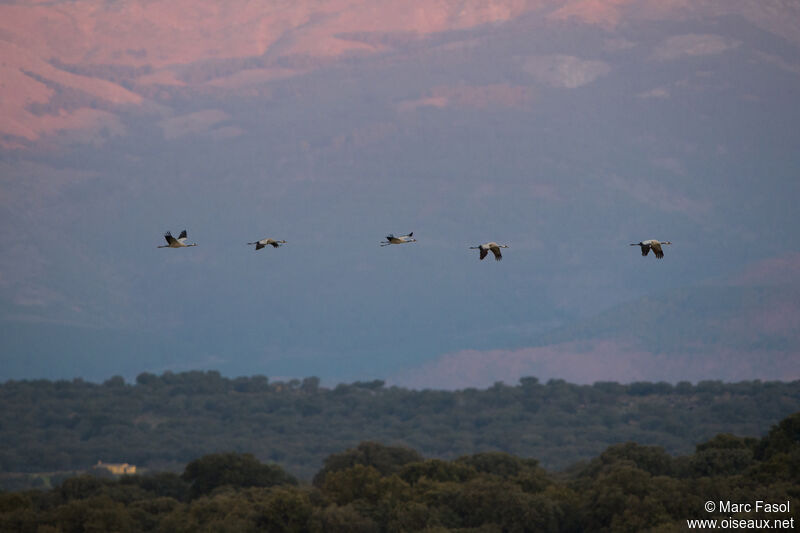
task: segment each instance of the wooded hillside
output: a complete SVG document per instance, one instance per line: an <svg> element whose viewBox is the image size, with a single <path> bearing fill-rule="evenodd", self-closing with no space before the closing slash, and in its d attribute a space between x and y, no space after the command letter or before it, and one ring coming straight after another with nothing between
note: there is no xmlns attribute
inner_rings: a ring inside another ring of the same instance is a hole
<svg viewBox="0 0 800 533"><path fill-rule="evenodd" d="M215 372L166 373L160 376L146 373L138 376L134 385L117 376L100 385L83 381L10 381L0 385L0 473L85 470L98 462L129 463L140 469L180 471L188 461L213 452L251 453L261 461L274 462L302 480L311 480L327 456L367 440L412 448L429 458L450 459L479 452L498 451L539 460L542 466L553 471L596 456L611 445L629 441L662 447L670 455L690 454L697 444L722 433L759 437L782 418L800 410L800 382L762 382L678 384L653 383L574 385L559 380L540 384L535 378L523 378L517 386L498 384L485 390L468 389L454 392L387 387L380 381L344 384L331 388L321 387L318 378L280 382L261 376L228 379Z"/></svg>
<svg viewBox="0 0 800 533"><path fill-rule="evenodd" d="M66 480L58 490L0 493L0 531L31 532L79 531L160 532L379 532L383 531L562 532L599 531L603 532L686 531L688 519L741 520L742 528L757 529L756 520L798 521L797 501L800 496L800 412L785 419L760 440L722 434L698 446L693 454L674 459L661 448L629 443L612 446L584 465L558 477L542 469L536 461L495 451L466 455L451 461L426 459L413 450L365 441L356 448L329 456L311 484L300 484L278 466L263 464L249 454L224 453L204 456L187 464L182 474L166 473L107 480L84 476ZM789 510L734 512L707 509L707 503L758 501L774 504L790 503Z"/></svg>

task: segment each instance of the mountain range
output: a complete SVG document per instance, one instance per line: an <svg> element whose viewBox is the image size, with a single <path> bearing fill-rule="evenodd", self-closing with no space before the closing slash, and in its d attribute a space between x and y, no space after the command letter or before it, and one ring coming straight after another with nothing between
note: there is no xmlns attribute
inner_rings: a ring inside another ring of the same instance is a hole
<svg viewBox="0 0 800 533"><path fill-rule="evenodd" d="M443 388L483 386L528 375L582 382L605 380L798 379L798 278L798 169L800 5L788 0L447 0L431 1L60 0L0 2L0 328L3 340L1 379L134 376L140 372L214 368L228 375L319 376L328 381L379 378L408 386ZM198 248L158 251L163 232L187 229ZM480 261L469 247L492 240L510 245L502 262ZM661 261L628 244L651 238L672 241ZM419 242L380 250L383 236L412 232ZM267 236L286 240L287 246L255 252L244 244Z"/></svg>

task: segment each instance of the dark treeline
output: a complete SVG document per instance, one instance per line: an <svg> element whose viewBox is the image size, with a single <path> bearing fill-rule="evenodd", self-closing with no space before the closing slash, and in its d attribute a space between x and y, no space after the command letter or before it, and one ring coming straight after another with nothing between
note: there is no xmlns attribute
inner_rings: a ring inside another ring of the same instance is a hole
<svg viewBox="0 0 800 533"><path fill-rule="evenodd" d="M9 381L0 385L0 473L74 471L87 469L98 462L135 464L139 469L180 471L192 459L220 451L250 453L262 461L276 463L301 480L311 480L327 456L368 440L415 449L429 458L450 459L482 451L501 451L521 457L536 457L544 468L556 470L596 456L610 445L629 441L662 447L671 455L691 454L696 444L722 433L762 437L772 424L800 409L800 382L702 382L698 384L636 383L625 385L609 382L580 386L557 380L541 383L534 378L523 378L517 386L498 384L485 390L421 391L385 386L382 381L358 382L324 389L316 377L279 383L262 376L228 379L215 372L166 373L162 375L140 374L133 385L117 376L99 384L82 381Z"/></svg>
<svg viewBox="0 0 800 533"><path fill-rule="evenodd" d="M466 531L477 532L662 532L687 530L687 519L737 519L741 529L756 529L754 519L792 521L797 528L800 487L800 412L783 420L761 439L721 434L698 446L691 456L672 457L661 448L629 443L613 445L595 458L567 472L553 475L541 468L537 461L499 452L472 453L450 461L427 459L411 449L364 442L356 448L329 456L311 484L301 484L277 465L263 464L250 454L226 453L206 455L188 464L183 472L128 476L111 481L86 475L69 479L53 490L0 493L0 530L22 533L108 531L124 533L144 531L169 532L345 532ZM706 502L754 502L758 500L777 505L790 501L790 510L735 512L725 510L705 511Z"/></svg>

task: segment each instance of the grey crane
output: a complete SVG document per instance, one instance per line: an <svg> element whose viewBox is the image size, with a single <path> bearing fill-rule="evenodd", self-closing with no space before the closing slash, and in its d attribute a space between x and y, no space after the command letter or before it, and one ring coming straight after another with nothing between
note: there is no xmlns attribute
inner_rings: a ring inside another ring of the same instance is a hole
<svg viewBox="0 0 800 533"><path fill-rule="evenodd" d="M254 242L246 243L249 245L255 245L255 250L259 250L269 245L276 248L287 242L284 240L275 240L271 238L265 238Z"/></svg>
<svg viewBox="0 0 800 533"><path fill-rule="evenodd" d="M630 246L640 246L641 250L642 256L647 256L650 250L652 249L656 258L661 259L665 256L662 250L662 245L669 245L673 243L666 241L659 241L654 239L650 239L636 243L631 243Z"/></svg>
<svg viewBox="0 0 800 533"><path fill-rule="evenodd" d="M187 231L183 230L177 239L172 236L171 232L165 232L164 236L168 244L164 245L158 246L158 248L176 248L197 246L197 243L190 244L186 244L187 236Z"/></svg>
<svg viewBox="0 0 800 533"><path fill-rule="evenodd" d="M489 251L493 253L496 261L502 260L501 248L509 248L509 245L500 245L495 242L489 242L476 246L470 247L470 249L476 249L480 250L480 260L482 260L487 256Z"/></svg>
<svg viewBox="0 0 800 533"><path fill-rule="evenodd" d="M390 234L386 236L386 241L381 241L381 246L386 246L396 244L401 244L415 242L417 241L413 237L413 232L405 235L397 236Z"/></svg>

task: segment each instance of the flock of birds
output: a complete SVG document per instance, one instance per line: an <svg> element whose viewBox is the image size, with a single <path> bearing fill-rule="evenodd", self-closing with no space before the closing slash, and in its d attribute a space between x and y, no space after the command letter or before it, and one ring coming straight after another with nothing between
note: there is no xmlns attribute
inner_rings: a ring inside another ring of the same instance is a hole
<svg viewBox="0 0 800 533"><path fill-rule="evenodd" d="M640 246L642 256L647 256L651 249L657 259L662 259L664 255L661 245L671 245L670 241L660 241L651 239L629 244L633 246ZM502 259L501 248L510 248L506 244L501 245L495 242L489 242L469 248L479 250L479 257L482 261L491 250L497 262ZM197 246L197 243L187 244L187 231L183 230L177 239L168 231L164 236L168 244L157 248L177 248ZM417 242L412 233L398 236L390 234L385 237L386 241L381 241L380 247ZM270 238L266 238L248 243L246 245L255 245L255 249L259 250L268 246L277 248L287 242L283 240L277 240Z"/></svg>

